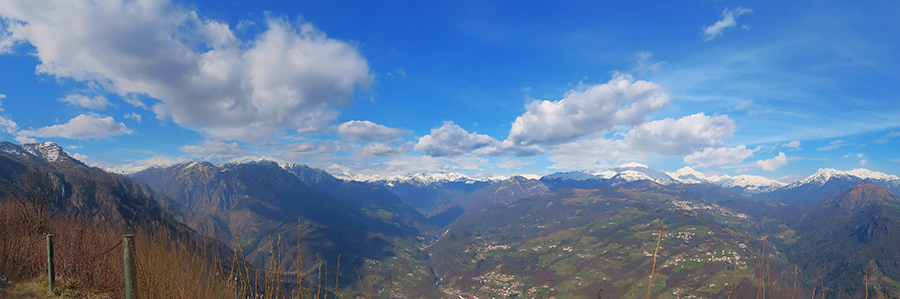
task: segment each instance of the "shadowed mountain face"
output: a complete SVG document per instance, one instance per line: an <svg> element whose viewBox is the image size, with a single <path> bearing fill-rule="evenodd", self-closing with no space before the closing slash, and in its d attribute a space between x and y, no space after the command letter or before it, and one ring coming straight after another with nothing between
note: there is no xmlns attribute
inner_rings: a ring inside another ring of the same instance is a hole
<svg viewBox="0 0 900 299"><path fill-rule="evenodd" d="M297 165L290 165L283 168L273 161L215 164L204 162L184 163L163 168L153 168L131 175L134 179L143 181L193 211L181 211L180 216L190 225L207 234L215 236L227 244L239 241L230 233L235 231L250 261L260 266L266 266L271 254L269 239L277 240L279 235L289 240L296 240L300 226L303 257L311 266L324 260L334 272L340 255L342 283L355 283L355 269L366 270L365 260L384 260L395 256L400 248L412 249L404 258L424 258L424 253L416 254L415 245L423 230L431 227L423 216L386 189L358 182L343 182L322 171ZM285 252L297 252L297 243L281 244ZM285 261L285 268L292 268L291 261ZM405 271L401 266L390 271Z"/></svg>
<svg viewBox="0 0 900 299"><path fill-rule="evenodd" d="M133 220L150 221L167 226L174 230L185 230L186 228L170 217L166 216L163 209L153 197L153 191L121 175L108 173L98 168L90 167L71 157L59 146L53 143L44 143L19 145L8 142L0 142L0 189L5 190L29 169L37 170L49 179L52 197L48 207L52 212L69 214L101 221L116 222L123 222L134 226Z"/></svg>
<svg viewBox="0 0 900 299"><path fill-rule="evenodd" d="M801 262L807 283L815 283L816 277L823 277L830 285L829 297L843 298L861 297L864 292L863 275L868 270L870 287L877 283L896 293L900 271L900 203L900 199L882 186L863 182L843 192L834 195L801 216L791 227L796 235L786 239L782 246L790 258Z"/></svg>
<svg viewBox="0 0 900 299"><path fill-rule="evenodd" d="M895 195L882 186L873 184L868 182L862 182L850 189L839 194L834 194L823 202L822 207L834 207L852 209L864 208L872 205L891 204L895 204L900 203L900 199Z"/></svg>
<svg viewBox="0 0 900 299"><path fill-rule="evenodd" d="M451 204L460 206L466 209L474 209L489 205L514 201L519 199L542 195L550 191L540 180L529 179L519 176L515 176L510 178L452 199Z"/></svg>

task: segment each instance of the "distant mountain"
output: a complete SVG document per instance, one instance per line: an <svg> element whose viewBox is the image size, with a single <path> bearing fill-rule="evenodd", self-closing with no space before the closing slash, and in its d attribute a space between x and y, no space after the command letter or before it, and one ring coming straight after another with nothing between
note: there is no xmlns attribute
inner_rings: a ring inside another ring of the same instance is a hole
<svg viewBox="0 0 900 299"><path fill-rule="evenodd" d="M377 186L382 186L394 193L402 200L426 215L433 215L440 211L442 206L446 205L451 198L457 197L490 185L495 182L502 180L501 178L475 178L459 173L430 173L399 176L360 176L346 177L344 179L365 182Z"/></svg>
<svg viewBox="0 0 900 299"><path fill-rule="evenodd" d="M630 182L646 180L665 185L678 182L668 175L651 169L645 165L634 162L629 162L616 167L606 169L602 171L591 173L584 171L559 172L542 177L540 180L552 190L567 188L594 189L605 186Z"/></svg>
<svg viewBox="0 0 900 299"><path fill-rule="evenodd" d="M810 208L788 226L792 229L780 245L791 259L801 262L806 283L815 283L817 278L821 277L829 282L829 295L838 298L860 298L864 292L864 285L861 277L865 271L869 272L869 287L878 284L894 293L900 291L897 286L900 285L900 241L900 199L884 187L867 182L862 182L845 191L831 196L821 203ZM842 174L832 172L833 176L822 185L827 186L827 182Z"/></svg>
<svg viewBox="0 0 900 299"><path fill-rule="evenodd" d="M867 182L862 182L850 189L839 194L832 195L823 202L822 207L834 207L852 209L856 209L863 208L874 205L891 204L896 204L900 203L900 199L884 187Z"/></svg>
<svg viewBox="0 0 900 299"><path fill-rule="evenodd" d="M510 202L524 198L542 195L549 192L549 188L539 180L529 179L519 176L514 176L507 179L452 199L451 204L460 206L466 209L471 209L478 208L489 205Z"/></svg>
<svg viewBox="0 0 900 299"><path fill-rule="evenodd" d="M865 169L856 169L848 171L843 171L827 168L822 168L812 175L770 193L764 196L767 200L796 205L814 205L820 203L831 195L842 192L864 181L883 186L892 192L900 192L900 177L894 175L890 175Z"/></svg>
<svg viewBox="0 0 900 299"><path fill-rule="evenodd" d="M426 218L385 189L359 182L343 182L320 170L299 165L283 165L270 161L242 161L216 165L206 162L181 163L167 167L153 167L132 175L133 179L142 181L194 211L180 215L189 225L216 237L228 244L238 241L232 233L237 234L249 261L259 266L272 266L266 263L271 257L270 237L276 241L280 235L292 241L301 236L303 259L311 265L325 260L333 272L339 255L341 259L341 282L353 285L356 280L355 268L362 272L366 267L366 260L382 263L398 263L393 267L379 268L379 275L385 277L409 270L425 258L425 254L417 248L425 230L432 228ZM281 244L286 252L297 252L297 243ZM283 267L290 269L294 266L286 259ZM400 254L404 253L400 259L389 259ZM297 234L299 225L303 236ZM426 284L417 287L434 287Z"/></svg>
<svg viewBox="0 0 900 299"><path fill-rule="evenodd" d="M438 242L427 249L432 255L431 263L440 277L446 291L459 297L478 296L485 298L597 298L600 291L602 298L645 298L659 226L664 226L663 239L652 290L654 298L726 298L733 293L733 298L750 298L757 289L753 284L757 273L763 273L759 260L762 238L752 228L756 220L717 205L681 188L681 184L661 185L649 180L640 180L596 189L559 189L546 194L471 210L449 226ZM790 293L790 278L781 274L794 269L785 259L775 255L767 260L773 273L772 282L780 287L772 294L782 298Z"/></svg>
<svg viewBox="0 0 900 299"><path fill-rule="evenodd" d="M711 183L716 185L724 189L746 196L751 196L763 193L771 192L787 185L781 182L760 176L748 175L741 175L733 176L725 175L717 176L719 175L708 176L693 169L686 166L674 172L663 172L679 182L686 184Z"/></svg>
<svg viewBox="0 0 900 299"><path fill-rule="evenodd" d="M333 176L324 170L297 163L290 163L281 165L282 168L299 178L303 182L313 188L322 192L339 188L344 182L344 181Z"/></svg>

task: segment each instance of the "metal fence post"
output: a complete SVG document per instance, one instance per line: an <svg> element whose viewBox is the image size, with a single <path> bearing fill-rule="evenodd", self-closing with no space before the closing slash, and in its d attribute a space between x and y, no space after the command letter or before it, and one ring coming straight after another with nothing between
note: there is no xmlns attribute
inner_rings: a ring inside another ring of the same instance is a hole
<svg viewBox="0 0 900 299"><path fill-rule="evenodd" d="M54 254L52 238L53 234L46 234L47 246L47 254L48 276L48 282L49 290L52 294L54 288L55 280Z"/></svg>
<svg viewBox="0 0 900 299"><path fill-rule="evenodd" d="M133 256L131 250L131 245L133 242L134 234L123 235L124 266L125 299L133 299L137 298L135 294L137 289L135 284L136 280L136 270L134 261Z"/></svg>

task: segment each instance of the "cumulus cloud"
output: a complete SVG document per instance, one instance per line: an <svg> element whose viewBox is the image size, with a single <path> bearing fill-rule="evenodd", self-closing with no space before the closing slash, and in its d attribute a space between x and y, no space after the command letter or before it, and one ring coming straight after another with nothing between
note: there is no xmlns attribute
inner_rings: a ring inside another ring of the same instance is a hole
<svg viewBox="0 0 900 299"><path fill-rule="evenodd" d="M320 142L306 142L287 144L280 149L279 154L289 158L295 158L300 156L315 155L326 155L335 153L339 150L339 146L332 141L324 141Z"/></svg>
<svg viewBox="0 0 900 299"><path fill-rule="evenodd" d="M414 147L414 150L422 152L432 157L455 156L467 154L496 156L511 155L519 157L530 156L543 153L543 149L536 145L521 145L508 140L502 142L487 135L474 133L470 133L452 122L447 121L440 127L432 129L429 134L420 138Z"/></svg>
<svg viewBox="0 0 900 299"><path fill-rule="evenodd" d="M722 13L721 19L712 25L704 27L703 29L704 43L717 37L721 36L724 30L736 26L736 19L740 16L744 14L753 12L753 10L748 8L738 7L733 10L725 9ZM744 28L749 30L749 27Z"/></svg>
<svg viewBox="0 0 900 299"><path fill-rule="evenodd" d="M429 134L424 136L419 139L418 143L414 146L414 150L422 152L432 157L453 156L471 153L476 150L496 145L500 142L490 136L474 133L470 133L449 120L440 127L432 129Z"/></svg>
<svg viewBox="0 0 900 299"><path fill-rule="evenodd" d="M0 30L0 52L9 53L19 44L29 44L34 47L33 54L40 62L36 69L37 73L84 82L93 82L106 91L127 99L146 98L158 118L172 120L179 125L200 132L211 139L238 141L261 141L286 130L300 133L321 132L329 128L337 113L334 107L351 103L355 90L368 88L374 79L367 62L356 47L346 42L330 38L310 24L269 16L258 35L247 39L238 38L228 24L201 17L196 12L166 1L57 1L39 2L19 0L4 2L0 15L6 23Z"/></svg>
<svg viewBox="0 0 900 299"><path fill-rule="evenodd" d="M392 128L374 123L370 121L363 121L353 120L344 123L338 126L338 134L345 139L352 141L358 141L369 142L377 140L388 140L396 138L406 133L406 131L401 129Z"/></svg>
<svg viewBox="0 0 900 299"><path fill-rule="evenodd" d="M31 130L23 130L18 132L19 136L36 137L60 137L72 139L96 139L125 134L131 134L133 131L129 129L122 123L116 122L112 116L103 117L95 115L88 115L82 114L70 120L66 123L49 126Z"/></svg>
<svg viewBox="0 0 900 299"><path fill-rule="evenodd" d="M779 155L773 158L769 159L756 161L756 166L761 169L767 171L774 171L787 164L787 157L783 152L779 152Z"/></svg>
<svg viewBox="0 0 900 299"><path fill-rule="evenodd" d="M143 122L142 121L142 116L139 114L135 113L131 113L129 114L124 114L123 116L124 118L133 119L139 123Z"/></svg>
<svg viewBox="0 0 900 299"><path fill-rule="evenodd" d="M701 151L697 151L683 158L684 163L695 164L699 167L712 167L739 163L743 161L754 153L754 149L747 149L745 145L741 145L731 148L726 147L712 148L713 147L706 148Z"/></svg>
<svg viewBox="0 0 900 299"><path fill-rule="evenodd" d="M65 97L57 100L65 103L75 106L92 109L97 109L101 110L106 108L109 103L104 96L97 96L92 98L84 95L76 94L70 94Z"/></svg>
<svg viewBox="0 0 900 299"><path fill-rule="evenodd" d="M607 132L617 124L636 125L646 121L647 115L664 107L671 99L662 86L651 82L636 80L629 74L618 74L607 83L590 86L581 86L576 90L569 91L564 98L558 101L535 100L526 105L526 112L517 118L511 127L508 139L518 144L530 145L535 144L553 145L571 141L587 136Z"/></svg>
<svg viewBox="0 0 900 299"><path fill-rule="evenodd" d="M230 143L226 143L221 141L211 140L206 140L196 145L186 145L179 148L180 151L201 159L218 159L242 156L245 154L244 149L238 144L234 142Z"/></svg>
<svg viewBox="0 0 900 299"><path fill-rule="evenodd" d="M632 150L667 156L687 155L693 152L695 148L721 146L724 139L731 138L736 129L734 123L727 115L713 116L708 116L703 113L698 113L677 119L667 118L642 124L634 128L626 133L623 140L625 148Z"/></svg>
<svg viewBox="0 0 900 299"><path fill-rule="evenodd" d="M643 157L637 154L622 150L622 145L621 141L615 141L603 138L588 138L572 142L559 145L550 150L551 156L547 159L555 163L549 168L558 169L573 169L598 168L615 160L623 160L636 161L643 160Z"/></svg>
<svg viewBox="0 0 900 299"><path fill-rule="evenodd" d="M15 139L16 141L22 144L36 143L38 142L37 139L31 138L26 136L18 135L20 136L16 136Z"/></svg>
<svg viewBox="0 0 900 299"><path fill-rule="evenodd" d="M0 130L3 130L2 131L10 134L14 134L18 131L18 127L17 123L12 120L6 115L2 113L4 111L2 107L0 107ZM2 102L0 102L0 105L2 105Z"/></svg>
<svg viewBox="0 0 900 299"><path fill-rule="evenodd" d="M408 152L408 146L388 143L378 142L373 143L369 143L364 146L356 151L354 152L361 156L378 157L382 157L393 156L406 153Z"/></svg>
<svg viewBox="0 0 900 299"><path fill-rule="evenodd" d="M78 153L75 153L71 156L77 160L82 161L87 160L89 157L86 155Z"/></svg>

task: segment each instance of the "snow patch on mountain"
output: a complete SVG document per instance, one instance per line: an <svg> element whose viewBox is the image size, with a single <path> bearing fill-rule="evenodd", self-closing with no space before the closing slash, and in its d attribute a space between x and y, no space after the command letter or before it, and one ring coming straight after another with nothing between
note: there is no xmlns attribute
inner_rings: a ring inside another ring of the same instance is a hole
<svg viewBox="0 0 900 299"><path fill-rule="evenodd" d="M559 172L548 175L543 177L543 179L554 180L570 180L583 181L597 178L597 175L591 174L584 170L578 170L580 171ZM617 174L616 172L613 173Z"/></svg>
<svg viewBox="0 0 900 299"><path fill-rule="evenodd" d="M54 162L58 161L61 156L66 156L64 150L58 145L52 142L42 142L44 143L24 144L23 143L22 148L33 155L40 157L49 162Z"/></svg>
<svg viewBox="0 0 900 299"><path fill-rule="evenodd" d="M687 166L672 172L662 171L679 182L687 184L708 183L712 183L724 188L738 188L742 189L746 192L756 193L763 192L769 192L787 185L782 182L768 178L752 175L740 175L736 176L722 175L706 175Z"/></svg>
<svg viewBox="0 0 900 299"><path fill-rule="evenodd" d="M436 184L455 183L494 182L505 180L509 176L473 177L465 174L452 172L446 173L424 173L404 175L383 176L379 175L369 175L361 174L351 175L347 174L335 175L335 177L346 180L360 181L363 182L376 183L388 186L394 186L398 184L408 184L416 186L424 186Z"/></svg>
<svg viewBox="0 0 900 299"><path fill-rule="evenodd" d="M869 180L881 183L900 183L900 177L866 169L859 168L847 171L842 171L830 168L821 168L812 175L788 185L785 189L790 189L806 185L811 185L819 187L823 186L832 179L852 179Z"/></svg>

